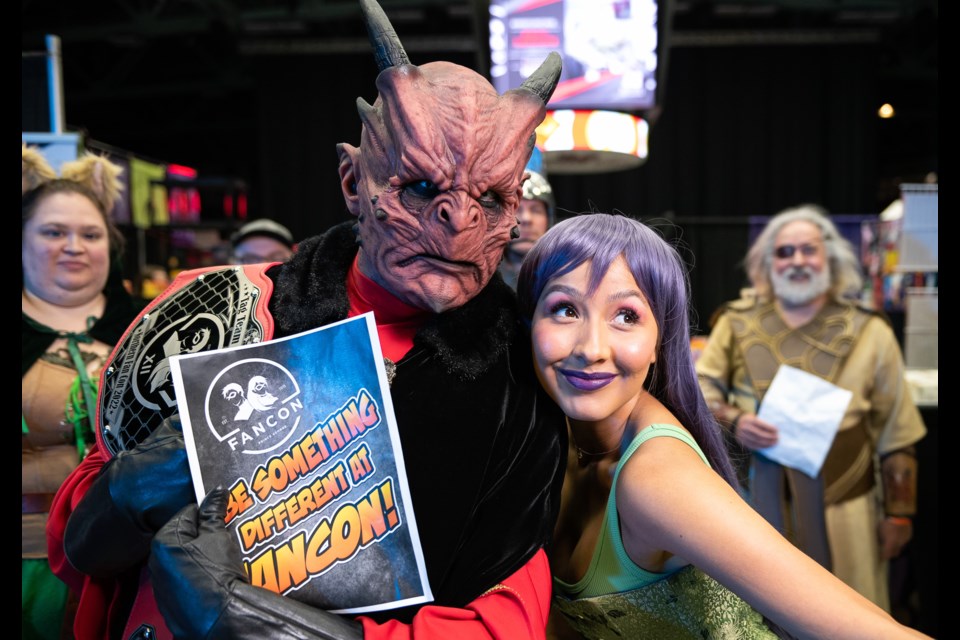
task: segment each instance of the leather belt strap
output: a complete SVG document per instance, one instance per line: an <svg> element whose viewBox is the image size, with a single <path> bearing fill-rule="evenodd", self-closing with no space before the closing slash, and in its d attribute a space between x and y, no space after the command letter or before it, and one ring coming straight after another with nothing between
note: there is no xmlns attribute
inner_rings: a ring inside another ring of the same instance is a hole
<svg viewBox="0 0 960 640"><path fill-rule="evenodd" d="M46 513L49 512L55 495L54 493L26 493L22 495L22 514Z"/></svg>

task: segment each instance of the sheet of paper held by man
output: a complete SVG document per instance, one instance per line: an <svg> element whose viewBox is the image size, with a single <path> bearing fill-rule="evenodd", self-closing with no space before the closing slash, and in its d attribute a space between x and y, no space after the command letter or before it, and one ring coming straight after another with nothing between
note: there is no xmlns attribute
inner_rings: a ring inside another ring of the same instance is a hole
<svg viewBox="0 0 960 640"><path fill-rule="evenodd" d="M812 477L818 476L852 396L852 392L837 386L817 376L787 365L781 365L765 395L757 415L761 419L775 425L779 431L778 444L756 451L767 458L783 465L799 470Z"/></svg>
<svg viewBox="0 0 960 640"><path fill-rule="evenodd" d="M171 358L171 368L191 471L198 500L218 486L230 491L225 525L235 533L244 569L252 584L340 614L368 612L432 601L405 470L385 366L372 312L304 333L255 344Z"/></svg>

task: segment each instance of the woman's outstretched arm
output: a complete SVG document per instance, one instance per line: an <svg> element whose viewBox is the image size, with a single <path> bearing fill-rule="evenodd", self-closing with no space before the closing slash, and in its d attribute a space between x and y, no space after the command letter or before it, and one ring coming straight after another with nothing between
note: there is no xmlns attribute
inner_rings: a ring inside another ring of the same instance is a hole
<svg viewBox="0 0 960 640"><path fill-rule="evenodd" d="M927 638L920 632L902 625L799 550L756 513L721 477L707 467L687 444L672 438L657 438L644 443L622 469L615 489L625 547L634 562L651 571L662 571L672 554L700 568L775 622L799 638L863 639L888 638Z"/></svg>

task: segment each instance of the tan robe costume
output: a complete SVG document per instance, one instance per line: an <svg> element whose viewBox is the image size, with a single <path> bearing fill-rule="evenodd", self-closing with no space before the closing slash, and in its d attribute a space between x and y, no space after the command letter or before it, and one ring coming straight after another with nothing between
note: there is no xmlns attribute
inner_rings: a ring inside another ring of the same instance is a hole
<svg viewBox="0 0 960 640"><path fill-rule="evenodd" d="M903 358L893 332L882 317L848 303L831 302L807 325L791 330L778 315L773 304L741 300L731 303L717 321L696 367L708 404L723 402L755 414L781 362L819 376L854 393L819 476L815 479L754 454L751 461L750 499L756 509L794 543L867 598L889 611L886 562L880 560L877 525L883 513L878 457L914 444L927 433L905 381Z"/></svg>

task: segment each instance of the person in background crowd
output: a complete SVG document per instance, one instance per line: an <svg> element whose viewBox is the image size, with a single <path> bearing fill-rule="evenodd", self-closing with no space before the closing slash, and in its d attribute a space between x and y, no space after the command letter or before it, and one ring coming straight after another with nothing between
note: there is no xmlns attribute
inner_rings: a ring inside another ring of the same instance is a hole
<svg viewBox="0 0 960 640"><path fill-rule="evenodd" d="M917 463L915 446L927 431L905 381L903 358L894 333L883 317L856 304L862 281L857 256L820 206L804 205L779 212L768 223L747 253L746 264L754 294L729 303L715 322L705 348L696 364L701 388L714 415L746 450L752 451L749 492L754 508L805 552L873 602L889 611L887 560L897 556L912 537L912 520L916 512ZM819 475L815 478L763 457L763 449L778 443L779 427L757 417L760 404L780 366L787 365L817 376L853 393Z"/></svg>
<svg viewBox="0 0 960 640"><path fill-rule="evenodd" d="M296 249L292 234L286 227L270 219L262 218L245 223L231 238L232 251L230 259L231 263L241 265L268 262L284 262L292 256Z"/></svg>
<svg viewBox="0 0 960 640"><path fill-rule="evenodd" d="M90 155L64 165L60 179L37 149L22 145L22 283L21 295L22 435L22 639L55 639L68 632L73 619L67 614L68 589L50 570L44 531L54 494L94 441L91 415L94 409L99 375L108 354L136 314L132 301L123 284L119 268L122 237L108 216L119 192L119 168L104 158Z"/></svg>
<svg viewBox="0 0 960 640"><path fill-rule="evenodd" d="M559 517L549 553L556 594L551 633L561 638L574 629L588 639L760 639L786 634L801 638L860 639L926 637L904 626L825 570L778 533L737 494L735 476L719 428L700 392L689 345L688 281L681 255L654 230L626 216L597 213L567 219L549 230L526 256L517 289L521 313L530 322L533 353L538 379L567 416L570 448Z"/></svg>
<svg viewBox="0 0 960 640"><path fill-rule="evenodd" d="M139 295L144 304L155 298L159 295L170 285L172 281L168 272L163 266L152 264L146 264L141 271Z"/></svg>
<svg viewBox="0 0 960 640"><path fill-rule="evenodd" d="M515 289L520 268L524 257L533 245L554 222L555 204L552 187L543 174L531 170L528 178L523 184L523 196L517 212L517 234L508 244L498 270L505 282Z"/></svg>
<svg viewBox="0 0 960 640"><path fill-rule="evenodd" d="M238 540L224 526L225 493L212 491L200 508L195 504L183 440L174 411L143 411L136 394L173 393L169 378L154 378L149 386L138 380L106 390L101 406L130 402L109 437L152 419L150 434L111 457L103 427L98 430L98 447L70 477L55 501L47 536L59 575L85 585L76 630L84 638L115 637L147 629L154 638L194 638L543 639L552 588L545 550L557 511L566 450L563 416L535 382L526 331L516 312L515 293L494 275L513 227L537 127L560 77L561 61L553 52L520 88L499 95L487 79L464 67L446 62L412 65L381 8L371 0L361 2L380 72L376 82L379 95L373 105L357 99L362 126L359 145L338 144L340 185L350 219L303 243L286 263L210 269L182 275L119 347L110 365L122 372L155 344L182 350L170 332L195 317L217 314L203 340L256 342L292 335L373 311L384 356L395 366L391 395L433 603L350 617L329 613L316 604L250 585L243 570ZM224 334L210 335L218 322Z"/></svg>

